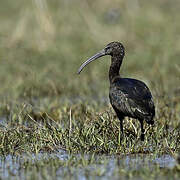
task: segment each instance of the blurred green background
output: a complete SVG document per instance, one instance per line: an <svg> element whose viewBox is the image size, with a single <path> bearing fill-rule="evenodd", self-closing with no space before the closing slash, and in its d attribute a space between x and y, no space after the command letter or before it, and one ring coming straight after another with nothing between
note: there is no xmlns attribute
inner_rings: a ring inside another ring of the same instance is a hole
<svg viewBox="0 0 180 180"><path fill-rule="evenodd" d="M98 51L105 47L106 44L112 41L119 41L123 43L126 49L126 54L121 71L122 77L130 77L137 78L146 82L152 91L155 97L177 94L179 98L180 91L180 22L179 24L180 15L179 11L180 7L179 0L170 1L168 0L154 0L150 1L136 0L129 0L125 1L121 0L53 0L31 0L27 1L23 0L14 1L10 0L1 0L0 13L0 92L1 98L18 99L53 97L57 98L61 97L70 99L88 97L98 99L108 98L108 71L110 64L110 57L105 57L87 66L79 77L76 73L81 63Z"/></svg>

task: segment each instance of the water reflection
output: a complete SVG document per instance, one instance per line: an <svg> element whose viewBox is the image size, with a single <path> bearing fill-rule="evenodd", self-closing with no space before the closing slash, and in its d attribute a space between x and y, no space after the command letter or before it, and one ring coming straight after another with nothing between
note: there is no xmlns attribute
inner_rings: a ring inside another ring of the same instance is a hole
<svg viewBox="0 0 180 180"><path fill-rule="evenodd" d="M79 166L74 166L70 167L67 165L61 166L55 170L58 177L62 177L70 171L74 173L74 178L81 179L87 179L86 176L89 172L95 172L95 174L103 175L103 179L108 179L115 176L115 172L119 169L133 170L139 170L146 167L152 169L156 166L169 168L173 168L176 164L176 160L172 156L168 155L163 155L159 157L156 157L152 155L136 154L137 155L111 156L93 156L94 160L92 163L78 167ZM49 153L29 154L30 155L25 154L20 156L14 156L8 155L4 158L0 157L0 177L4 179L5 178L10 178L11 176L16 177L23 179L26 177L25 171L23 167L25 162L31 162L31 164L42 160L46 160L57 159L63 162L67 162L75 156L75 160L78 160L91 158L90 155L69 155L66 151L60 150L58 152L47 154Z"/></svg>

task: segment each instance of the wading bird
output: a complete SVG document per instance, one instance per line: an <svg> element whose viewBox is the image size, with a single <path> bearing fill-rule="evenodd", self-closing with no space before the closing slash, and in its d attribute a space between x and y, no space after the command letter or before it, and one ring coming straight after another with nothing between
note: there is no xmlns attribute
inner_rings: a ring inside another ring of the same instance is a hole
<svg viewBox="0 0 180 180"><path fill-rule="evenodd" d="M102 50L93 56L91 57L81 65L78 71L78 75L79 74L85 66L91 62L101 57L106 55L110 55L111 57L111 65L109 71L110 90L109 93L110 102L120 121L121 138L122 140L123 134L123 120L125 116L129 117L134 118L139 120L141 125L141 139L143 142L144 138L144 131L143 124L144 120L149 124L153 125L154 124L155 108L153 100L151 93L149 89L144 82L143 82L139 80L128 78L122 78L119 73L120 68L125 54L125 49L123 45L119 42L111 42Z"/></svg>

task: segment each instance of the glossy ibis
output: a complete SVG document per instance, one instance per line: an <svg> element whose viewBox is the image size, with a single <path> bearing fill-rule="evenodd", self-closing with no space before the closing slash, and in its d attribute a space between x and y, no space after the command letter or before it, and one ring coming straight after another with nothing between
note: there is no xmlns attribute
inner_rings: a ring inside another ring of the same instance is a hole
<svg viewBox="0 0 180 180"><path fill-rule="evenodd" d="M128 78L122 78L119 73L120 68L125 54L125 49L123 45L119 42L111 42L102 50L90 58L82 64L78 71L79 74L85 66L91 62L101 57L106 55L110 55L111 57L111 65L109 71L110 90L109 93L110 102L118 117L120 121L121 138L122 138L123 132L123 120L126 116L137 119L140 121L141 127L141 139L143 142L144 138L144 132L143 123L144 119L148 124L154 124L155 108L153 100L151 93L149 89L144 82L143 82L139 80Z"/></svg>

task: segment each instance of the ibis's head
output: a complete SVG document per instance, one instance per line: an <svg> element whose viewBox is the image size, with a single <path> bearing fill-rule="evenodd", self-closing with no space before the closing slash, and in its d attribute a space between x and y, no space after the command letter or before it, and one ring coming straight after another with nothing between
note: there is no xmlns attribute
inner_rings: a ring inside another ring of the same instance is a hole
<svg viewBox="0 0 180 180"><path fill-rule="evenodd" d="M108 44L107 44L105 48L91 57L81 65L78 71L78 74L80 74L80 73L85 66L91 62L101 57L106 55L110 55L110 56L114 57L116 56L121 58L122 59L124 57L125 53L125 49L123 45L119 42L112 42Z"/></svg>

